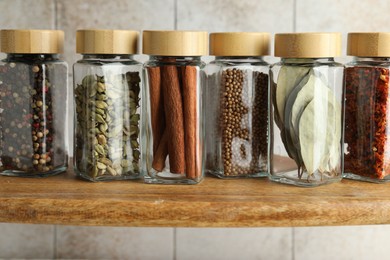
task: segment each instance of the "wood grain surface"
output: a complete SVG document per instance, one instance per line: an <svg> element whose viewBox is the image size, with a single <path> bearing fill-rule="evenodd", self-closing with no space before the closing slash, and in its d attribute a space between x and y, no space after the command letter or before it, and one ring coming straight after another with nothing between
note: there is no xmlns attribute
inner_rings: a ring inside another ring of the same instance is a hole
<svg viewBox="0 0 390 260"><path fill-rule="evenodd" d="M77 179L72 172L44 179L0 177L0 222L79 225L127 226L206 227L247 227L276 226L306 226L384 224L390 223L390 184L375 184L345 180L339 183L313 188L302 188L272 183L265 179L248 179L224 180L208 177L199 185L161 185L145 184L141 181L124 181L93 183Z"/></svg>

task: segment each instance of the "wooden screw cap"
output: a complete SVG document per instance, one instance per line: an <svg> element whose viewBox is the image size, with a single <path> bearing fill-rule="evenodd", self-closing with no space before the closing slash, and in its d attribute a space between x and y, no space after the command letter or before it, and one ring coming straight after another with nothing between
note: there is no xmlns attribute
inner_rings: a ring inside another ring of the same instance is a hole
<svg viewBox="0 0 390 260"><path fill-rule="evenodd" d="M210 55L219 56L262 56L269 55L270 51L270 33L252 32L222 32L220 33L210 33Z"/></svg>
<svg viewBox="0 0 390 260"><path fill-rule="evenodd" d="M287 33L283 34L275 34L275 56L286 58L326 58L340 56L341 54L341 33Z"/></svg>
<svg viewBox="0 0 390 260"><path fill-rule="evenodd" d="M200 56L208 54L207 37L208 37L207 32L199 31L143 31L143 53L148 55L169 56Z"/></svg>
<svg viewBox="0 0 390 260"><path fill-rule="evenodd" d="M1 46L1 52L8 53L33 54L48 54L61 53L63 52L64 32L59 30L0 30Z"/></svg>
<svg viewBox="0 0 390 260"><path fill-rule="evenodd" d="M137 47L138 45L139 32L135 31L125 30L78 30L76 33L76 52L84 54L136 54L138 49Z"/></svg>
<svg viewBox="0 0 390 260"><path fill-rule="evenodd" d="M378 32L355 33L349 33L348 36L347 51L347 55L353 56L364 57L390 57L390 33Z"/></svg>

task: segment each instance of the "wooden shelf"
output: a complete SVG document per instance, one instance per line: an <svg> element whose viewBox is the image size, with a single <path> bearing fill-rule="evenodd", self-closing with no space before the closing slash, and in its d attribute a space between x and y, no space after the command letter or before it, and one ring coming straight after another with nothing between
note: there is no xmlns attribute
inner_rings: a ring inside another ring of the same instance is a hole
<svg viewBox="0 0 390 260"><path fill-rule="evenodd" d="M86 182L75 178L72 172L44 179L0 177L0 222L87 225L122 226L223 227L297 226L340 225L386 224L390 223L390 184L375 184L344 180L339 183L313 188L302 188L272 183L265 179L222 180L209 177L199 185L188 186L184 185L154 185L131 181L95 183Z"/></svg>

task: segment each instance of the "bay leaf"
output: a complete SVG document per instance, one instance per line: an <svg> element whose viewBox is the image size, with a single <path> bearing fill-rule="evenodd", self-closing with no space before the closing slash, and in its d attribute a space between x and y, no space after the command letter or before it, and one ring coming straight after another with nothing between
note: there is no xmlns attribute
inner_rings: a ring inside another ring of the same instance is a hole
<svg viewBox="0 0 390 260"><path fill-rule="evenodd" d="M282 66L279 71L275 93L275 104L277 116L278 116L281 123L285 122L284 121L284 112L287 99L291 92L302 80L310 71L310 67L296 66Z"/></svg>
<svg viewBox="0 0 390 260"><path fill-rule="evenodd" d="M340 152L341 128L341 107L332 91L327 86L327 94L324 95L315 93L312 100L308 104L304 110L299 120L299 139L301 155L306 169L309 175L310 175L317 171L324 172L328 172L339 165Z"/></svg>

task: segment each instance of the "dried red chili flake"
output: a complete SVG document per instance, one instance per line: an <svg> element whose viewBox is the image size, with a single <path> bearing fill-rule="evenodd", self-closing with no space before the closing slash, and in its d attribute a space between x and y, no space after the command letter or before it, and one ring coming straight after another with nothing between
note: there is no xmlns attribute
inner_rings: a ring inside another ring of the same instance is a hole
<svg viewBox="0 0 390 260"><path fill-rule="evenodd" d="M390 147L387 141L390 134L390 129L388 126L388 121L390 124L390 110L388 114L386 109L390 106L389 87L389 69L370 67L352 67L346 69L345 74L345 140L347 151L344 158L344 172L350 173L375 179L382 179L390 174Z"/></svg>

